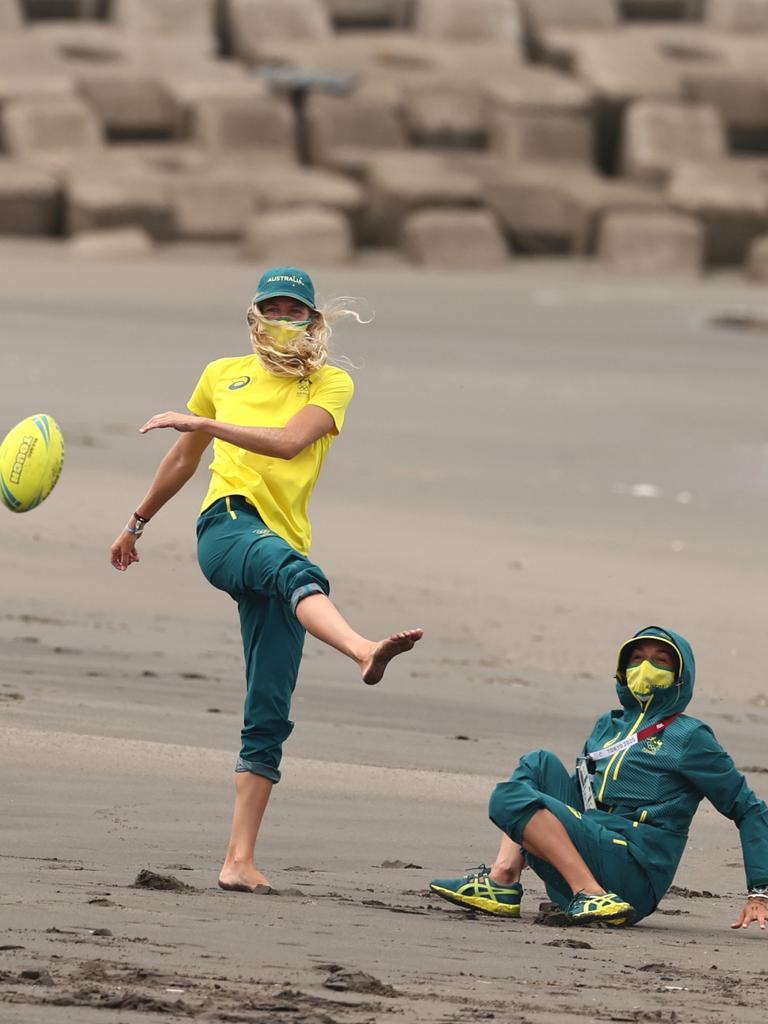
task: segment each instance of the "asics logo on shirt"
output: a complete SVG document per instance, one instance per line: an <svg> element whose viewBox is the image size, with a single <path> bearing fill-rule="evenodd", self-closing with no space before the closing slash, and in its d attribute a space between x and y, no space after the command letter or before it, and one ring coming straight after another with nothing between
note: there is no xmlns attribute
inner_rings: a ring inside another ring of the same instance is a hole
<svg viewBox="0 0 768 1024"><path fill-rule="evenodd" d="M251 376L243 376L233 381L228 387L229 390L237 390L242 388L248 385L251 381Z"/></svg>

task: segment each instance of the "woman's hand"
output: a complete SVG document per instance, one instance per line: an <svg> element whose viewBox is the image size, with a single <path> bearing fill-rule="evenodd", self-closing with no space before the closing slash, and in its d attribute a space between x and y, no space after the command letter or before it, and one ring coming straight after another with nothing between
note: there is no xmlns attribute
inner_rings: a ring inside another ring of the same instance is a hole
<svg viewBox="0 0 768 1024"><path fill-rule="evenodd" d="M124 571L133 563L141 560L136 549L136 538L125 528L112 545L110 553L110 561L112 566L119 571Z"/></svg>
<svg viewBox="0 0 768 1024"><path fill-rule="evenodd" d="M736 921L731 924L732 929L741 928L746 928L754 921L758 922L760 929L765 930L768 919L768 899L762 898L748 898Z"/></svg>
<svg viewBox="0 0 768 1024"><path fill-rule="evenodd" d="M203 418L195 415L172 412L166 412L154 416L138 429L140 433L146 433L154 429L172 428L180 432L192 432L202 430L207 421Z"/></svg>

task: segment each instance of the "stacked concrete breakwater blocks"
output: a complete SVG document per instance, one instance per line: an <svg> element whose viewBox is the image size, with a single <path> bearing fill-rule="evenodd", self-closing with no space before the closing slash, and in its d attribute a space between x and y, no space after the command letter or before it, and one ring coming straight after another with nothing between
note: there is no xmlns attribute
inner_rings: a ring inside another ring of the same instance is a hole
<svg viewBox="0 0 768 1024"><path fill-rule="evenodd" d="M768 0L279 0L0 0L0 235L70 237L70 250L84 255L140 254L178 240L235 242L246 260L293 262L310 250L314 263L349 263L363 247L387 247L420 267L497 269L519 256L557 255L593 258L622 273L700 274L711 268L741 266L756 281L768 275Z"/></svg>

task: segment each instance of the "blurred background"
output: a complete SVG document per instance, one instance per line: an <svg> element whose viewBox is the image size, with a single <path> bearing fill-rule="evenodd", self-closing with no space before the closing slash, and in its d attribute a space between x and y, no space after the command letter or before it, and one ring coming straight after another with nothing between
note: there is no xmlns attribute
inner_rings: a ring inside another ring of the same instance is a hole
<svg viewBox="0 0 768 1024"><path fill-rule="evenodd" d="M300 247L305 264L349 263L363 249L397 250L410 263L445 268L503 269L515 257L565 254L590 258L617 272L696 275L711 267L737 267L756 281L768 278L768 0L0 0L0 236L64 236L67 251L96 257L141 255L175 241L235 242L243 259L280 263Z"/></svg>

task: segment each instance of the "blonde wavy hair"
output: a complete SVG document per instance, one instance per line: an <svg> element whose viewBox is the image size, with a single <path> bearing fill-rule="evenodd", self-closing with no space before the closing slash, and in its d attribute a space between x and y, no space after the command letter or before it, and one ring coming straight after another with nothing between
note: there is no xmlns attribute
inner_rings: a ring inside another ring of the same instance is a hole
<svg viewBox="0 0 768 1024"><path fill-rule="evenodd" d="M310 376L327 363L332 356L330 343L334 326L340 319L351 317L361 324L369 323L371 319L364 319L354 308L355 299L348 297L340 297L311 312L310 324L303 335L299 337L293 349L286 351L275 347L263 326L270 320L263 315L255 303L250 304L246 314L252 347L264 369L278 376L302 379ZM355 365L344 357L338 357L333 360L353 369Z"/></svg>

